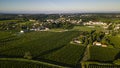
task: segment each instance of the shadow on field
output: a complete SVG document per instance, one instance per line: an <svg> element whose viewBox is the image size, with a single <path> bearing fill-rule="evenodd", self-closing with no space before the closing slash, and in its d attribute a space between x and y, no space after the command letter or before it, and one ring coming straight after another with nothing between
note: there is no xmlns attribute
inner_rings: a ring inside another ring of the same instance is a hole
<svg viewBox="0 0 120 68"><path fill-rule="evenodd" d="M115 60L120 59L120 52L115 56Z"/></svg>
<svg viewBox="0 0 120 68"><path fill-rule="evenodd" d="M67 45L62 45L62 46L49 50L43 52L39 55L32 58L35 58L48 54L58 50L64 47L65 46Z"/></svg>
<svg viewBox="0 0 120 68"><path fill-rule="evenodd" d="M72 68L81 68L81 65L79 64L71 65L73 64L68 64L60 62L54 61L55 60L46 59L40 56L42 56L48 54L49 54L63 48L63 47L67 45L63 45L63 46L58 47L47 51L43 52L38 56L33 58L33 60L36 60L49 63L53 64L67 67Z"/></svg>
<svg viewBox="0 0 120 68"><path fill-rule="evenodd" d="M64 63L51 60L42 58L38 57L40 58L33 59L35 60L45 62L57 65L64 66L70 68L81 68L81 65L79 64L68 64Z"/></svg>

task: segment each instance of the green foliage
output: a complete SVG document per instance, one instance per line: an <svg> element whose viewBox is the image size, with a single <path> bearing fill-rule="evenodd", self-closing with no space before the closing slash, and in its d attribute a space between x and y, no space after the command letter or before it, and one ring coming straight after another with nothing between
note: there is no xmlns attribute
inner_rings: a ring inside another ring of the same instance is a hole
<svg viewBox="0 0 120 68"><path fill-rule="evenodd" d="M92 43L96 41L100 42L102 41L103 38L104 40L105 34L105 33L100 31L93 30L87 34L86 33L82 39L82 42L86 45L90 44L90 45L94 44Z"/></svg>
<svg viewBox="0 0 120 68"><path fill-rule="evenodd" d="M79 64L79 62L83 56L85 48L84 46L74 45L70 45L70 44L66 46L65 46L59 50L58 50L54 52L43 56L46 60L47 59L58 62L67 64L74 65L75 66L78 62Z"/></svg>
<svg viewBox="0 0 120 68"><path fill-rule="evenodd" d="M74 25L68 22L63 22L65 23L60 22L58 23L44 23L43 26L53 29L54 28L58 28L67 29L71 29L75 26Z"/></svg>
<svg viewBox="0 0 120 68"><path fill-rule="evenodd" d="M32 56L30 52L28 51L29 52L25 52L24 58L28 59L32 59Z"/></svg>
<svg viewBox="0 0 120 68"><path fill-rule="evenodd" d="M120 65L116 65L106 64L107 65L100 64L102 65L98 64L92 64L88 65L88 67L86 65L86 68L115 68L120 68Z"/></svg>
<svg viewBox="0 0 120 68"><path fill-rule="evenodd" d="M109 39L110 40L110 44L114 46L116 48L120 48L120 37L116 36L110 36Z"/></svg>
<svg viewBox="0 0 120 68"><path fill-rule="evenodd" d="M100 61L112 61L118 58L119 55L118 55L120 51L120 49L110 48L106 48L95 46L91 46L90 49L90 60L92 60L97 61L95 60Z"/></svg>
<svg viewBox="0 0 120 68"><path fill-rule="evenodd" d="M95 26L95 27L83 26L74 26L72 30L83 31L88 31L95 30L99 31L103 29L102 27Z"/></svg>
<svg viewBox="0 0 120 68"><path fill-rule="evenodd" d="M19 59L11 58L13 59L9 58L0 58L0 68L59 68L63 67L61 66L56 65L43 62L30 60L24 59Z"/></svg>
<svg viewBox="0 0 120 68"><path fill-rule="evenodd" d="M0 31L0 40L10 37L12 34L13 33L2 31Z"/></svg>
<svg viewBox="0 0 120 68"><path fill-rule="evenodd" d="M113 63L117 65L120 65L120 59L118 59L113 62Z"/></svg>
<svg viewBox="0 0 120 68"><path fill-rule="evenodd" d="M8 43L7 43L4 45L0 47L0 55L7 56L22 57L25 55L25 52L30 51L31 54L33 58L35 58L41 56L44 52L48 52L57 48L59 48L69 43L74 37L78 36L79 32L32 32L30 33L23 34L21 35L17 35L21 38L20 39L12 41Z"/></svg>
<svg viewBox="0 0 120 68"><path fill-rule="evenodd" d="M86 61L88 62L83 62L82 65L82 67L87 68L120 68L120 65L118 65L110 63L104 63L91 61Z"/></svg>

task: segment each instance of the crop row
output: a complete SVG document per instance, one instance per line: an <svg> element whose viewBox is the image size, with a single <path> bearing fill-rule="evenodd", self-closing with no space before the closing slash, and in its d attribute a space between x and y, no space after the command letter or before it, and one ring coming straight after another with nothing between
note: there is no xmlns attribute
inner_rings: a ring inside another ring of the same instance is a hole
<svg viewBox="0 0 120 68"><path fill-rule="evenodd" d="M90 60L95 61L105 61L103 62L108 61L106 62L111 61L115 61L113 60L118 59L120 54L119 55L120 49L110 48L106 48L95 46L91 46L90 49Z"/></svg>
<svg viewBox="0 0 120 68"><path fill-rule="evenodd" d="M79 45L72 45L68 44L68 45L62 48L61 49L49 54L42 56L42 58L50 60L57 62L59 63L57 64L61 63L68 64L72 66L76 66L79 62L80 63L81 58L83 58L84 50L85 50L85 46ZM41 58L40 56L39 58Z"/></svg>
<svg viewBox="0 0 120 68"><path fill-rule="evenodd" d="M3 47L1 47L1 50L0 55L4 56L8 56L12 57L10 56L17 57L22 57L24 56L26 52L30 52L33 58L39 57L40 56L45 52L49 52L55 49L56 48L58 48L65 45L69 43L70 40L78 35L78 32L68 32L58 33L54 32L56 33L52 32L34 32L26 34L25 34L21 36L21 39L17 40L14 41L7 45Z"/></svg>

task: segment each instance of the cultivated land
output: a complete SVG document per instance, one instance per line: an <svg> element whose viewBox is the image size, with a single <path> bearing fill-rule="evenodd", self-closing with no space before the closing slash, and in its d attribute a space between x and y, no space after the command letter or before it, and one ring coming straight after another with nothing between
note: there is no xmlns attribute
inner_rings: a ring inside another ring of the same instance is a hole
<svg viewBox="0 0 120 68"><path fill-rule="evenodd" d="M46 15L42 14L44 15L7 15L0 15L0 68L51 68L120 68L120 41L119 43L120 37L120 22L119 17L115 14L99 14L87 15L71 14L59 15L55 14L51 15Z"/></svg>

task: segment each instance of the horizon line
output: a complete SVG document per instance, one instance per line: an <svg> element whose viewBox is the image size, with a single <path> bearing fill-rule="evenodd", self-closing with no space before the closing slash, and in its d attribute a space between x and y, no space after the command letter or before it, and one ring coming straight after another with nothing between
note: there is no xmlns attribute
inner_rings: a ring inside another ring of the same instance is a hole
<svg viewBox="0 0 120 68"><path fill-rule="evenodd" d="M64 12L54 11L56 12L46 11L43 12L39 11L17 11L19 12L11 11L12 12L6 11L1 11L0 14L75 14L79 13L77 14L81 13L79 14L86 13L120 13L120 11L75 11L69 12L71 11Z"/></svg>

